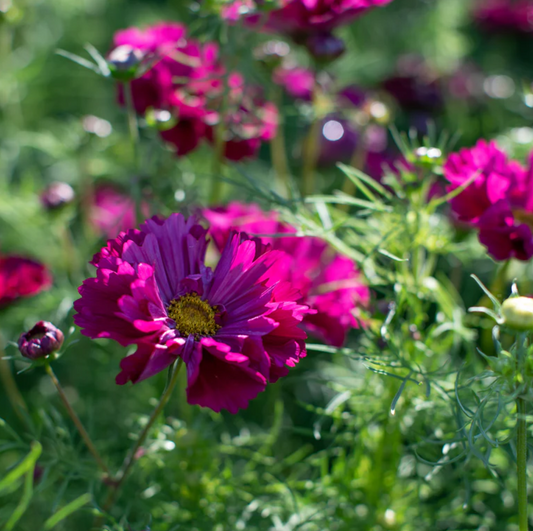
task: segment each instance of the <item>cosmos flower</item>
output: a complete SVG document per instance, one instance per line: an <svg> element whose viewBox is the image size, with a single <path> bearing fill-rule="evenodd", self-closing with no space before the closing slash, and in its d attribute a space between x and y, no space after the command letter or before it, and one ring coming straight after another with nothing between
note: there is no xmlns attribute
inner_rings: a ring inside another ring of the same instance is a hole
<svg viewBox="0 0 533 531"><path fill-rule="evenodd" d="M267 382L274 382L305 356L305 333L298 326L310 309L297 301L299 293L280 277L275 264L283 259L283 253L271 250L260 242L235 233L229 236L216 268L212 270L204 265L207 231L192 218L185 219L181 214L173 214L167 220L149 219L137 230L131 230L110 241L92 260L97 270L97 277L85 280L79 290L81 297L75 303L75 322L86 336L93 338L112 338L124 346L137 344L136 352L122 360L117 383L139 382L165 369L181 356L187 368L188 380L187 392L188 402L210 408L217 412L224 408L234 413L265 389Z"/></svg>
<svg viewBox="0 0 533 531"><path fill-rule="evenodd" d="M225 207L204 210L203 214L210 223L210 233L218 249L223 249L233 230L243 231L251 235L259 235L262 242L284 252L279 258L276 266L280 276L301 293L297 302L310 306L316 313L306 315L303 322L305 328L314 335L335 346L343 346L349 329L358 327L357 314L369 301L369 291L352 261L333 252L323 240L313 237L297 237L295 228L280 221L277 212L263 212L258 205L233 202ZM274 234L287 234L281 237L268 237Z"/></svg>
<svg viewBox="0 0 533 531"><path fill-rule="evenodd" d="M52 282L51 275L43 264L27 258L12 255L0 257L0 307L5 306L20 298L33 296L50 287Z"/></svg>
<svg viewBox="0 0 533 531"><path fill-rule="evenodd" d="M457 219L474 227L479 231L479 241L487 247L489 253L497 260L505 260L511 258L527 260L533 256L533 237L531 229L533 225L533 201L532 197L533 171L530 158L529 169L524 168L520 163L508 159L507 155L493 142L479 141L474 147L461 150L449 156L444 166L444 175L449 182L448 191L451 191L468 182L473 181L450 202L452 210Z"/></svg>

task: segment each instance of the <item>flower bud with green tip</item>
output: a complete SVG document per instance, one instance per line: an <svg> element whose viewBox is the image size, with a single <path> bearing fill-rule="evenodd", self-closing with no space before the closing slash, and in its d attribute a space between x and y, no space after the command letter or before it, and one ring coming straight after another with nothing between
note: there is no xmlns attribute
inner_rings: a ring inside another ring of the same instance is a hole
<svg viewBox="0 0 533 531"><path fill-rule="evenodd" d="M143 52L128 45L121 45L111 51L107 58L108 66L112 77L117 80L125 82L130 81L136 78L138 69L144 57Z"/></svg>
<svg viewBox="0 0 533 531"><path fill-rule="evenodd" d="M533 331L533 299L528 297L518 296L520 297L512 297L504 301L501 307L502 324L508 328L514 330L521 332Z"/></svg>

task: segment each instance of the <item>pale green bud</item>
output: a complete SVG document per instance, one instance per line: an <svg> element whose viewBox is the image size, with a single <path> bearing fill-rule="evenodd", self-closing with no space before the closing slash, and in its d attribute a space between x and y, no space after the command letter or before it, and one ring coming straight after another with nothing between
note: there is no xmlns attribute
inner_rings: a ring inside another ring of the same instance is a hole
<svg viewBox="0 0 533 531"><path fill-rule="evenodd" d="M527 331L533 331L533 299L528 297L513 297L504 301L501 308L501 313L503 320L502 324L511 329L524 332Z"/></svg>

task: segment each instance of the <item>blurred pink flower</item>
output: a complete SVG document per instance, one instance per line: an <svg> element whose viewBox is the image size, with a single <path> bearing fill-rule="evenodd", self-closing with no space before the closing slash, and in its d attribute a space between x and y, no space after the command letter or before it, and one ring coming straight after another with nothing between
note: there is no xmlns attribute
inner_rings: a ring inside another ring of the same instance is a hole
<svg viewBox="0 0 533 531"><path fill-rule="evenodd" d="M180 356L187 367L188 383L187 392L188 402L210 408L217 412L224 408L234 414L265 389L267 382L274 382L305 356L305 334L298 326L310 309L296 301L298 294L291 285L283 281L275 265L283 257L283 253L270 250L260 242L235 233L230 236L214 271L204 265L207 231L192 218L186 219L181 214L173 214L167 220L149 219L139 229L123 233L95 256L92 263L97 267L97 276L84 281L79 290L81 297L75 303L75 323L82 328L82 333L92 338L112 338L124 346L137 344L136 352L122 360L117 383L139 382L169 367Z"/></svg>
<svg viewBox="0 0 533 531"><path fill-rule="evenodd" d="M303 323L308 330L328 343L335 346L342 346L350 329L359 327L356 317L359 310L368 304L370 295L369 291L352 261L335 253L323 240L313 237L297 237L295 228L278 220L279 216L275 211L265 212L257 205L233 202L225 207L204 210L203 214L210 223L209 231L218 249L223 249L232 231L242 231L252 236L259 236L262 242L284 252L278 259L276 269L280 277L288 282L300 292L299 302L310 306L317 313L305 315ZM276 237L268 236L285 234L288 236Z"/></svg>
<svg viewBox="0 0 533 531"><path fill-rule="evenodd" d="M51 275L43 264L27 258L12 255L0 257L0 307L5 306L15 301L20 298L33 296L50 287L52 283Z"/></svg>
<svg viewBox="0 0 533 531"><path fill-rule="evenodd" d="M254 21L263 28L268 30L286 34L300 40L303 35L330 33L336 27L347 24L371 9L389 4L392 0L278 0L276 8L267 12L263 18L258 14L251 14ZM227 19L234 20L240 16L249 16L260 2L251 2L247 0L236 0L223 13Z"/></svg>
<svg viewBox="0 0 533 531"><path fill-rule="evenodd" d="M474 18L480 25L488 30L497 31L504 31L528 33L533 32L533 0L481 0L474 9Z"/></svg>
<svg viewBox="0 0 533 531"><path fill-rule="evenodd" d="M315 84L315 73L312 71L306 68L298 66L280 66L273 71L273 82L283 87L291 97L307 101L311 101Z"/></svg>
<svg viewBox="0 0 533 531"><path fill-rule="evenodd" d="M97 186L90 209L89 219L94 228L109 238L115 237L119 232L127 230L135 226L135 204L132 198L120 191L112 185L105 184ZM144 215L148 215L149 208L147 204L143 204L142 209Z"/></svg>

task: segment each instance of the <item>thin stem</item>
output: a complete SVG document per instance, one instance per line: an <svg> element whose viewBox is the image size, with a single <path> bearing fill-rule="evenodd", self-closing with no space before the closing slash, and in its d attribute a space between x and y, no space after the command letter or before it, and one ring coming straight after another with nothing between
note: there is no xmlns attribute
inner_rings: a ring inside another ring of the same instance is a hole
<svg viewBox="0 0 533 531"><path fill-rule="evenodd" d="M223 123L221 121L214 129L215 140L214 149L212 169L212 179L209 200L210 205L218 203L221 199L223 183L221 179L224 160L225 147Z"/></svg>
<svg viewBox="0 0 533 531"><path fill-rule="evenodd" d="M365 164L366 149L364 140L366 133L366 127L363 127L359 135L359 139L353 152L350 161L350 166L363 171ZM346 178L342 190L346 194L352 196L356 193L356 186L350 179ZM345 211L348 210L349 205L341 205L340 208Z"/></svg>
<svg viewBox="0 0 533 531"><path fill-rule="evenodd" d="M140 139L138 125L137 116L133 101L132 82L128 82L123 84L128 120L128 126L135 171L136 173L133 184L133 192L135 203L135 210L137 223L142 220L142 209L141 205L142 201L140 182L140 173L141 169L140 158Z"/></svg>
<svg viewBox="0 0 533 531"><path fill-rule="evenodd" d="M316 117L311 125L308 133L304 141L303 150L303 157L302 170L303 184L302 189L303 195L309 195L314 193L316 186L315 171L318 160L320 125L320 120Z"/></svg>
<svg viewBox="0 0 533 531"><path fill-rule="evenodd" d="M9 362L3 358L5 353L1 345L0 346L0 378L3 384L3 388L17 416L25 423L27 420L22 412L28 412L28 408L22 395L19 390L17 385L13 377Z"/></svg>
<svg viewBox="0 0 533 531"><path fill-rule="evenodd" d="M518 512L519 531L528 531L528 510L527 487L527 432L525 406L525 402L523 398L519 397L517 399L517 478Z"/></svg>
<svg viewBox="0 0 533 531"><path fill-rule="evenodd" d="M104 505L104 511L108 512L114 504L117 498L120 489L131 469L135 461L136 454L146 439L153 425L169 400L171 396L178 379L179 372L184 362L180 357L175 365L169 381L160 399L158 404L152 413L149 420L134 445L129 452L123 464L121 469L117 475L108 497Z"/></svg>
<svg viewBox="0 0 533 531"><path fill-rule="evenodd" d="M277 187L280 193L284 193L288 198L292 197L292 192L290 180L290 172L286 150L284 124L285 124L283 115L280 113L278 128L276 134L270 142L271 157L272 165L275 171L278 183ZM279 110L282 106L281 87L276 87L273 98Z"/></svg>
<svg viewBox="0 0 533 531"><path fill-rule="evenodd" d="M54 384L63 403L68 413L75 425L89 450L95 459L99 466L108 477L110 477L111 473L99 453L76 413L71 406L65 393L51 366L47 363L45 366L46 371Z"/></svg>

